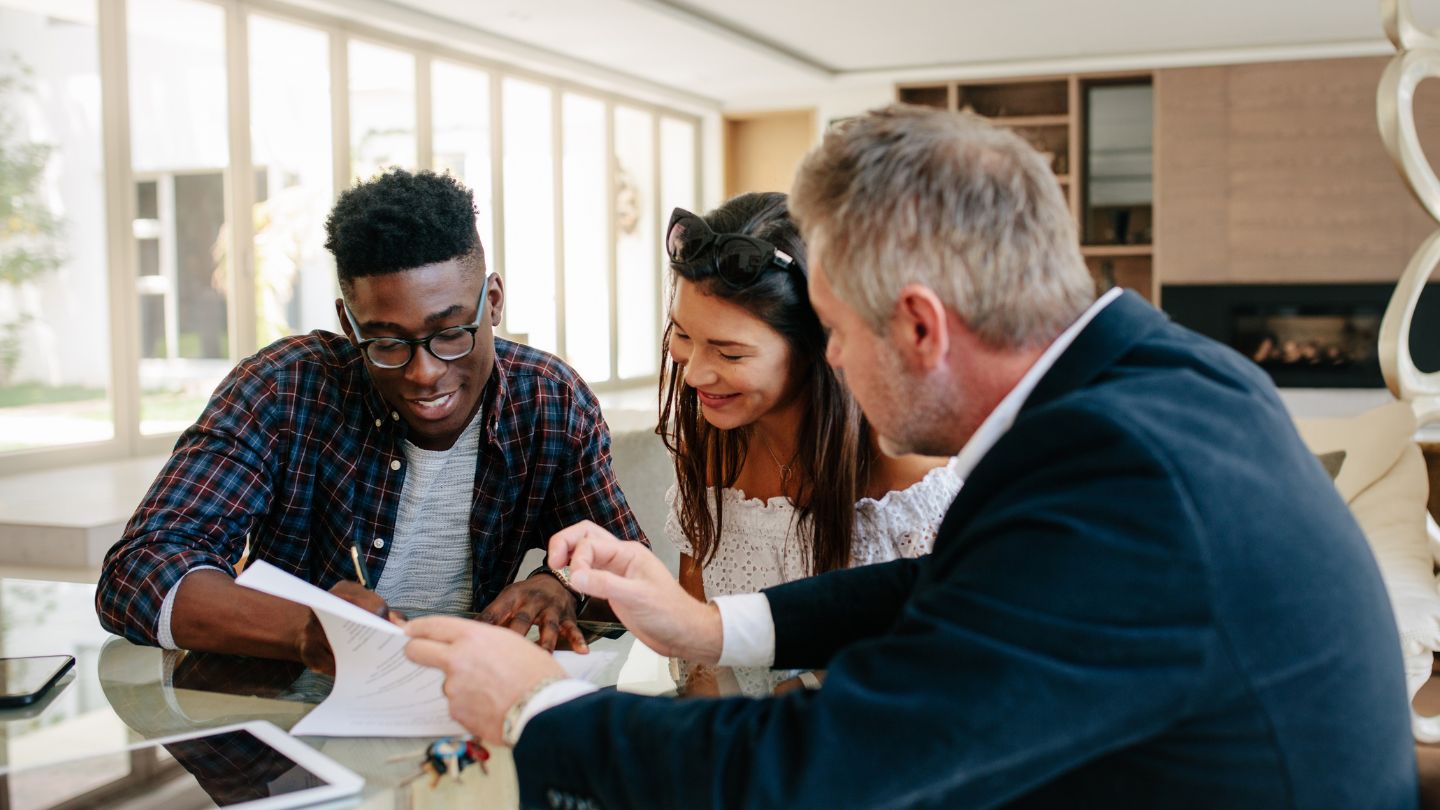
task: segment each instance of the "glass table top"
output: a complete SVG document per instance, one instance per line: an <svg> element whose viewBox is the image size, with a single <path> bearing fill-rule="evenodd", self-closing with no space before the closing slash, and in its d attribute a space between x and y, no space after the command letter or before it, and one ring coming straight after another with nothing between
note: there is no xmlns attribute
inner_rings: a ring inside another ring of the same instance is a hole
<svg viewBox="0 0 1440 810"><path fill-rule="evenodd" d="M29 707L0 710L0 765L17 768L109 753L96 765L46 784L44 797L14 795L10 781L0 774L0 807L123 807L180 806L168 800L157 804L167 781L181 775L167 756L134 757L117 749L144 740L253 720L266 720L287 731L328 694L332 680L293 663L202 653L189 653L138 646L101 629L94 611L94 584L6 577L0 572L0 657L71 654L77 664L48 694ZM416 779L427 739L302 737L305 742L366 779L363 795L348 805L367 808L517 807L519 793L508 748L492 748L487 775L470 766L458 782L448 776L432 789L428 779ZM674 689L664 661L627 634L618 639L598 639L591 649L619 653L606 682L626 691L661 693Z"/></svg>

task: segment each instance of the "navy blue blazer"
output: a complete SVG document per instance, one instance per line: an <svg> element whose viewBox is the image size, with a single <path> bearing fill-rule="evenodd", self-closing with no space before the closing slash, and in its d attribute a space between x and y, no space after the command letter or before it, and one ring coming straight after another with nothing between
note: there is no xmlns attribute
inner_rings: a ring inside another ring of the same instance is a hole
<svg viewBox="0 0 1440 810"><path fill-rule="evenodd" d="M529 723L514 753L525 806L648 808L1064 806L1068 807L1409 808L1417 803L1417 776L1397 634L1379 572L1361 532L1260 370L1232 350L1179 327L1131 293L1101 311L1044 377L1013 424L967 479L926 558L841 571L766 590L776 624L776 667L828 667L823 689L770 699L675 700L599 692L543 712Z"/></svg>

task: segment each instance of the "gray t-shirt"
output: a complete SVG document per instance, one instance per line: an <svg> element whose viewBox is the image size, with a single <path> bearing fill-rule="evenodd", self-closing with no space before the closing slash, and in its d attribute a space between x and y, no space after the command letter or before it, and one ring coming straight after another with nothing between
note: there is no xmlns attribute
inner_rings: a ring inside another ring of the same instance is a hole
<svg viewBox="0 0 1440 810"><path fill-rule="evenodd" d="M450 450L426 451L406 440L403 447L407 465L390 552L375 590L390 606L451 613L472 610L472 549L469 526L480 437L479 411Z"/></svg>

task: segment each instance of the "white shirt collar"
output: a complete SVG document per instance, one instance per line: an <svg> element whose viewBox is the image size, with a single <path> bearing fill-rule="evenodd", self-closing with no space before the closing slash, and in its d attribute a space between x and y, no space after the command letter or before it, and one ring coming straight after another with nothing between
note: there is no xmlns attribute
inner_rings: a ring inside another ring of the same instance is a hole
<svg viewBox="0 0 1440 810"><path fill-rule="evenodd" d="M1115 286L1098 299L1073 323L1051 343L1015 386L990 413L956 457L956 473L965 480L989 451L1011 427L1027 399L1044 376L1085 327L1107 306L1122 295L1122 290Z"/></svg>

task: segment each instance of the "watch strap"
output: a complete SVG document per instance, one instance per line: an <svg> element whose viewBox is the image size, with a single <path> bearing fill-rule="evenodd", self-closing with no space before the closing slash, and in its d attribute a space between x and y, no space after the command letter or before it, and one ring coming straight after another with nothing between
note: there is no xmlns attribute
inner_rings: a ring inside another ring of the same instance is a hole
<svg viewBox="0 0 1440 810"><path fill-rule="evenodd" d="M508 746L513 747L517 743L520 732L519 721L527 705L541 692L548 687L566 679L562 677L547 677L537 683L523 695L507 710L502 723L502 741Z"/></svg>
<svg viewBox="0 0 1440 810"><path fill-rule="evenodd" d="M538 573L544 573L553 577L561 583L577 600L576 610L577 616L588 602L588 596L575 589L571 583L568 568L556 569L551 567L547 564L542 563L538 568L531 572L530 577Z"/></svg>

